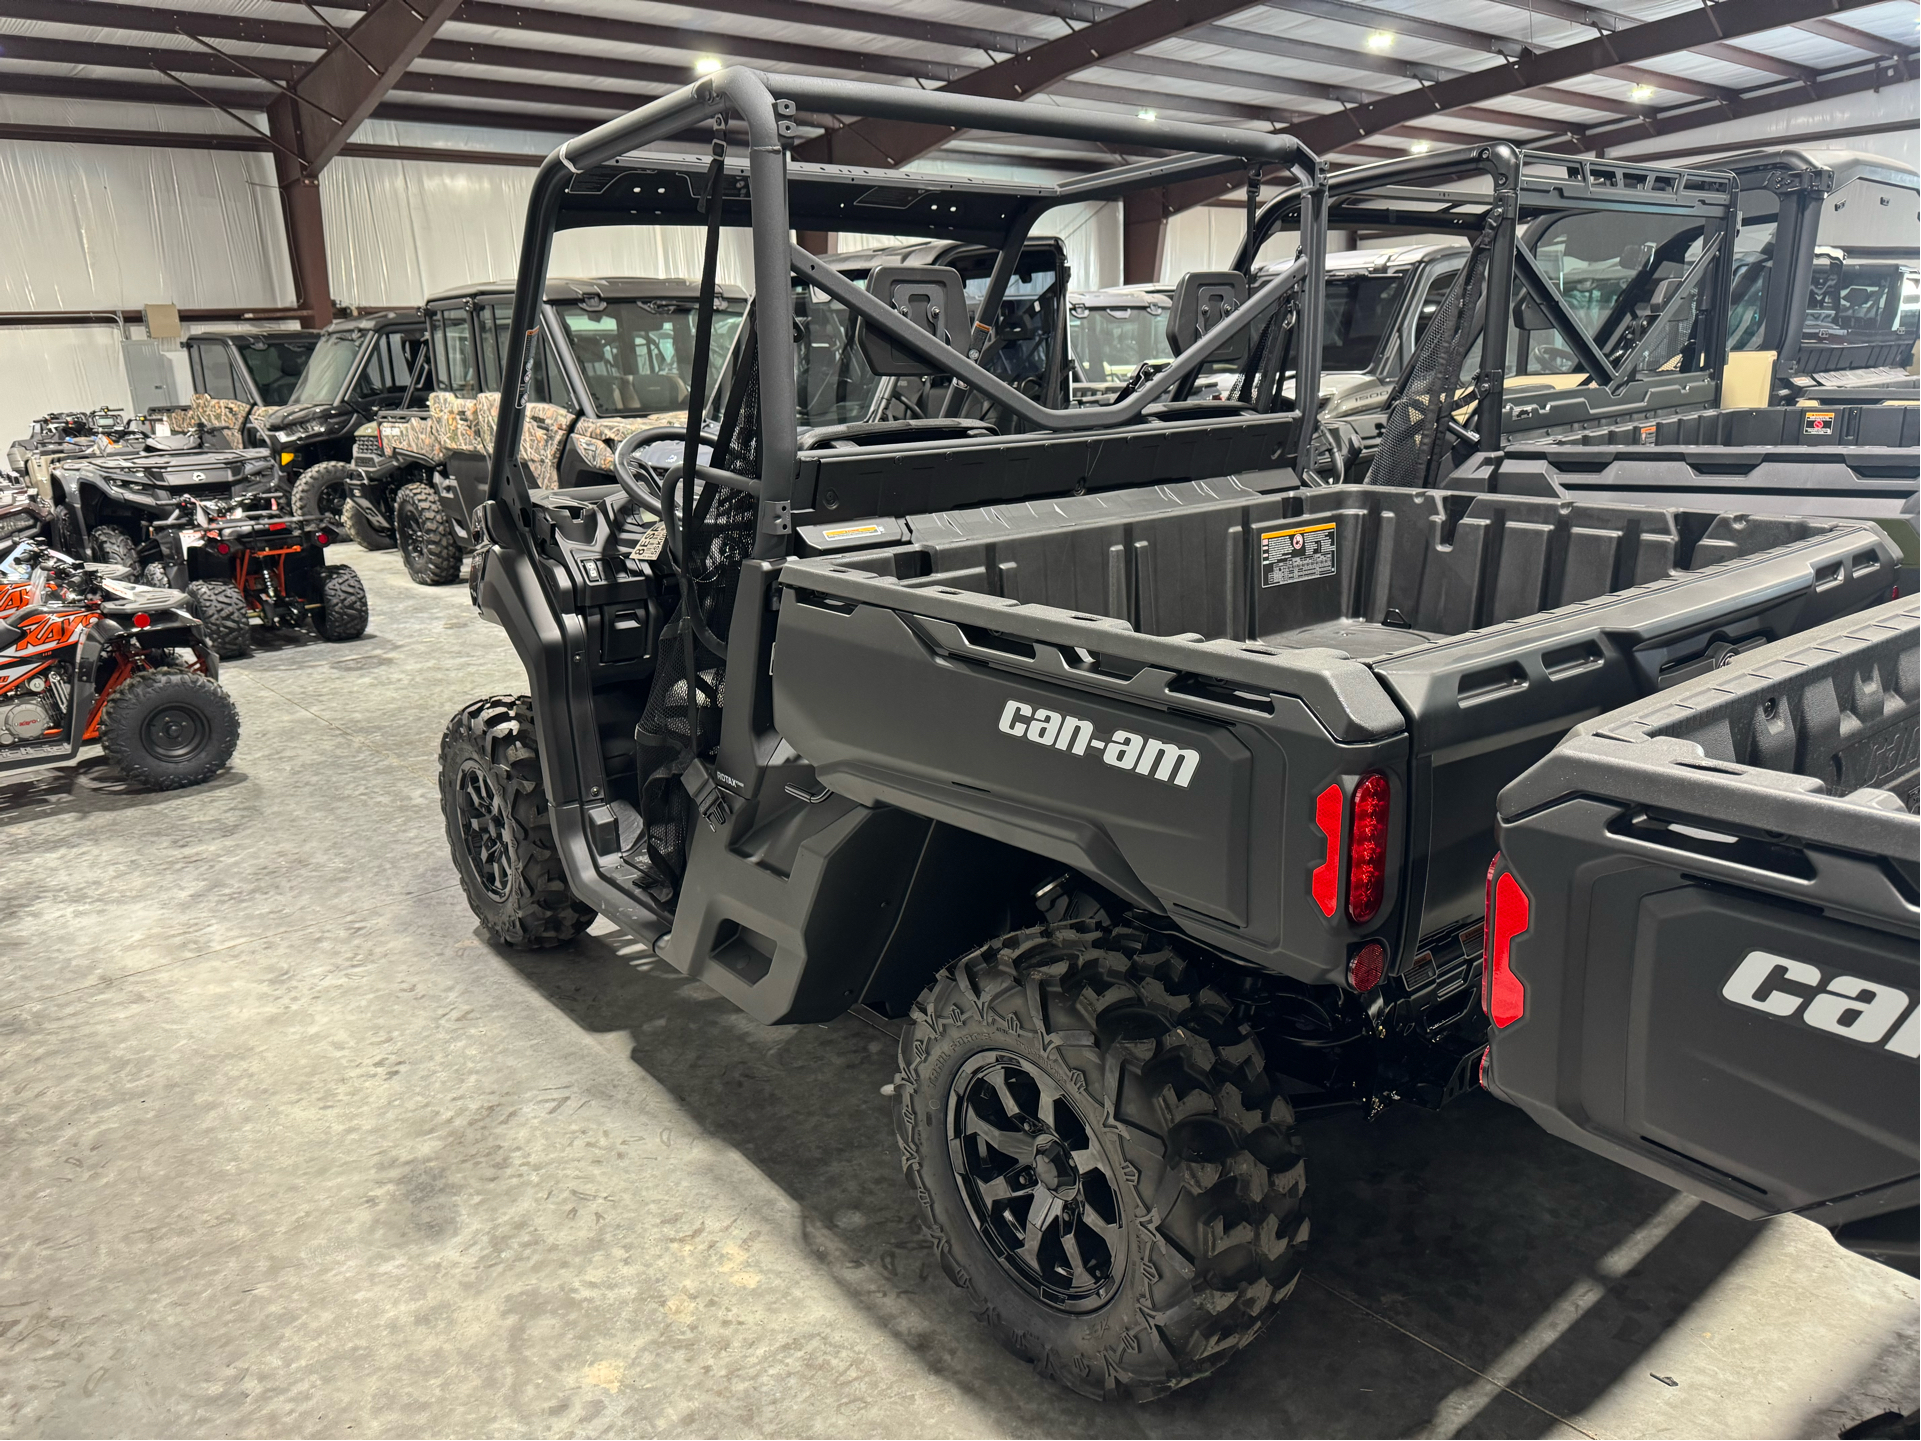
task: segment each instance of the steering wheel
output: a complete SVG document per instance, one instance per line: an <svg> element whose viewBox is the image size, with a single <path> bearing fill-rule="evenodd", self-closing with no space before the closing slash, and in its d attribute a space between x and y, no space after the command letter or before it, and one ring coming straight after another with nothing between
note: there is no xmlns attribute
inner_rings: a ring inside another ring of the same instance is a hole
<svg viewBox="0 0 1921 1441"><path fill-rule="evenodd" d="M659 474L638 453L644 449L663 440L685 440L685 428L677 426L655 426L636 431L622 439L614 452L612 465L616 481L633 504L657 518L661 513L661 480Z"/></svg>

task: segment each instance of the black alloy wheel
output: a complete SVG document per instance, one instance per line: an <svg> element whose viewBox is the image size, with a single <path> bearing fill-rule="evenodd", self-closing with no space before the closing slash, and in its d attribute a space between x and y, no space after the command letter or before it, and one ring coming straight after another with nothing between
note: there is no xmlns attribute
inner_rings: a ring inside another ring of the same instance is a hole
<svg viewBox="0 0 1921 1441"><path fill-rule="evenodd" d="M973 1224L1006 1274L1037 1300L1066 1313L1084 1313L1102 1307L1117 1291L1127 1243L1116 1180L1110 1162L1072 1100L1052 1078L1012 1052L984 1052L970 1059L956 1074L949 1095L949 1152Z"/></svg>
<svg viewBox="0 0 1921 1441"><path fill-rule="evenodd" d="M510 819L496 782L478 762L468 761L459 772L456 795L457 814L467 854L475 877L492 900L505 902L513 885L509 837Z"/></svg>

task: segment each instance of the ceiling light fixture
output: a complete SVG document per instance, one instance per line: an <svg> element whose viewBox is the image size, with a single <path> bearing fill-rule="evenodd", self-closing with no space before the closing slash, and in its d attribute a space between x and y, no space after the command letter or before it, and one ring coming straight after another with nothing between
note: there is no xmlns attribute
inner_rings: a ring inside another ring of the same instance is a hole
<svg viewBox="0 0 1921 1441"><path fill-rule="evenodd" d="M1142 120L1151 122L1157 119L1157 113L1154 109L1145 108L1137 111L1137 118Z"/></svg>
<svg viewBox="0 0 1921 1441"><path fill-rule="evenodd" d="M1647 84L1637 84L1629 91L1630 99L1636 102L1645 103L1654 99L1656 92L1655 87Z"/></svg>
<svg viewBox="0 0 1921 1441"><path fill-rule="evenodd" d="M1428 153L1432 147L1431 142L1424 140L1416 140L1410 146L1411 153L1418 155Z"/></svg>
<svg viewBox="0 0 1921 1441"><path fill-rule="evenodd" d="M723 63L720 59L711 56L699 58L694 68L698 74L709 74L717 72L723 67Z"/></svg>
<svg viewBox="0 0 1921 1441"><path fill-rule="evenodd" d="M1366 46L1372 50L1385 50L1391 47L1396 37L1394 32L1383 30L1370 32L1366 39Z"/></svg>

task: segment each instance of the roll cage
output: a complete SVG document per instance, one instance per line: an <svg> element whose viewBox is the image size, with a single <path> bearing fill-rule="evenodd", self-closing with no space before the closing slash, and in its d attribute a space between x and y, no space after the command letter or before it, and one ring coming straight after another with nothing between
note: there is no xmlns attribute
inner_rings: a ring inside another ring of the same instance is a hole
<svg viewBox="0 0 1921 1441"><path fill-rule="evenodd" d="M1236 340L1294 290L1318 297L1324 258L1324 173L1319 159L1288 136L1076 112L966 96L728 68L559 146L537 172L527 212L488 497L522 531L530 525L528 485L516 459L553 235L560 229L595 225L704 224L706 160L631 153L688 127L732 116L746 126L748 154L721 162L717 223L751 228L754 290L758 297L786 296L796 276L844 306L862 325L1040 431L1089 433L1128 425L1199 370L1215 346L1192 346L1163 373L1121 403L1096 409L1053 409L1013 388L982 366L983 347L1032 227L1051 208L1195 178L1271 166L1291 174L1304 242L1301 255L1207 333L1215 344ZM1188 152L1049 186L795 162L788 155L802 108L819 113ZM859 221L922 237L989 244L1001 251L964 352L942 342L790 239L791 230L852 230ZM791 325L757 326L759 475L746 484L758 502L753 558L782 557L791 546L791 510L798 467L795 346ZM1298 466L1308 469L1320 350L1320 306L1298 306L1296 395L1307 397L1298 432Z"/></svg>
<svg viewBox="0 0 1921 1441"><path fill-rule="evenodd" d="M1329 176L1323 209L1326 227L1474 236L1491 231L1485 295L1509 298L1518 284L1523 304L1535 307L1568 342L1589 380L1617 395L1637 376L1653 327L1628 341L1625 354L1610 355L1629 335L1627 324L1652 296L1660 263L1681 258L1698 237L1701 249L1666 300L1699 295L1700 311L1690 341L1693 365L1710 373L1717 387L1726 361L1730 265L1738 219L1733 176L1529 151L1499 142L1343 169ZM1603 211L1701 219L1699 233L1684 230L1655 249L1596 328L1582 322L1526 247L1559 215ZM1502 449L1505 360L1516 306L1485 303L1480 317L1482 367L1472 381L1479 399L1474 431L1479 451ZM1263 206L1234 260L1243 269L1283 226L1300 219L1303 196L1290 188Z"/></svg>

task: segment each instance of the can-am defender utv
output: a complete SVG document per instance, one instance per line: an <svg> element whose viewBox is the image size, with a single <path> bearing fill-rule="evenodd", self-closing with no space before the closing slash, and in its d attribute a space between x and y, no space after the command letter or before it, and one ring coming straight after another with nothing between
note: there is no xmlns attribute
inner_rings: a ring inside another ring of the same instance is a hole
<svg viewBox="0 0 1921 1441"><path fill-rule="evenodd" d="M276 494L262 501L185 497L173 515L153 526L158 558L145 564L141 577L147 584L184 590L189 607L202 621L209 647L223 660L247 656L253 648L253 628L309 627L325 641L347 641L364 634L368 621L368 601L362 582L351 566L327 564L328 549L341 537L332 522L295 512Z"/></svg>
<svg viewBox="0 0 1921 1441"><path fill-rule="evenodd" d="M469 543L471 509L483 499L513 297L511 280L464 286L432 296L424 304L436 388L409 410L387 410L357 434L350 494L356 527L399 543L411 579L426 585L457 580ZM544 488L611 483L611 449L638 428L685 423L697 285L684 280L637 277L550 279L541 316L542 340L529 390L530 422L522 431L521 458ZM723 355L745 310L746 292L725 285L717 291L711 351Z"/></svg>
<svg viewBox="0 0 1921 1441"><path fill-rule="evenodd" d="M484 699L456 714L442 741L441 798L452 858L475 913L507 945L557 946L603 915L765 1023L824 1022L858 1003L906 1020L896 1107L903 1162L944 1267L1008 1348L1084 1394L1148 1399L1208 1373L1258 1333L1296 1281L1307 1230L1298 1107L1442 1100L1471 1088L1485 1033L1473 996L1496 790L1576 721L1745 647L1885 596L1891 557L1870 534L1825 525L1311 483L1325 232L1320 164L1288 137L728 69L565 145L533 185L474 591L522 656L532 694ZM541 491L517 460L529 351L556 227L706 221L709 286L722 223L753 226L756 301L706 428L682 434L695 466L644 464L647 430L619 446L615 486ZM1181 353L1163 373L1111 406L1051 409L991 374L992 321L1029 229L1048 208L1252 166L1293 171L1306 204L1301 257L1258 287L1242 271L1188 275L1175 289ZM797 110L1193 152L1048 186L790 163ZM941 266L877 267L858 285L790 242L791 229L847 229L870 212L891 229L997 246L1003 254L970 328L958 273ZM913 378L986 413L809 427L798 376L836 373L828 323L873 372ZM633 150L730 112L747 127L747 163L717 155L705 176ZM1181 400L1209 355L1247 337L1240 397Z"/></svg>
<svg viewBox="0 0 1921 1441"><path fill-rule="evenodd" d="M206 783L229 762L239 739L239 714L218 681L218 661L202 642L200 627L178 592L129 584L120 567L81 562L33 542L7 556L8 575L0 575L0 595L8 602L0 616L0 772L53 764L72 758L84 743L98 743L126 778L150 789L169 790Z"/></svg>
<svg viewBox="0 0 1921 1441"><path fill-rule="evenodd" d="M173 433L203 432L212 443L235 449L266 443L252 422L261 411L269 412L288 403L321 335L317 331L277 329L235 329L199 332L184 338L193 390L188 406L155 408L148 412L149 420L164 421Z"/></svg>
<svg viewBox="0 0 1921 1441"><path fill-rule="evenodd" d="M382 410L404 407L434 389L423 320L418 311L392 311L336 321L322 333L285 406L257 411L252 422L276 458L297 507L304 514L331 520L368 549L389 549L392 539L357 523L347 504L353 467L356 433Z"/></svg>

